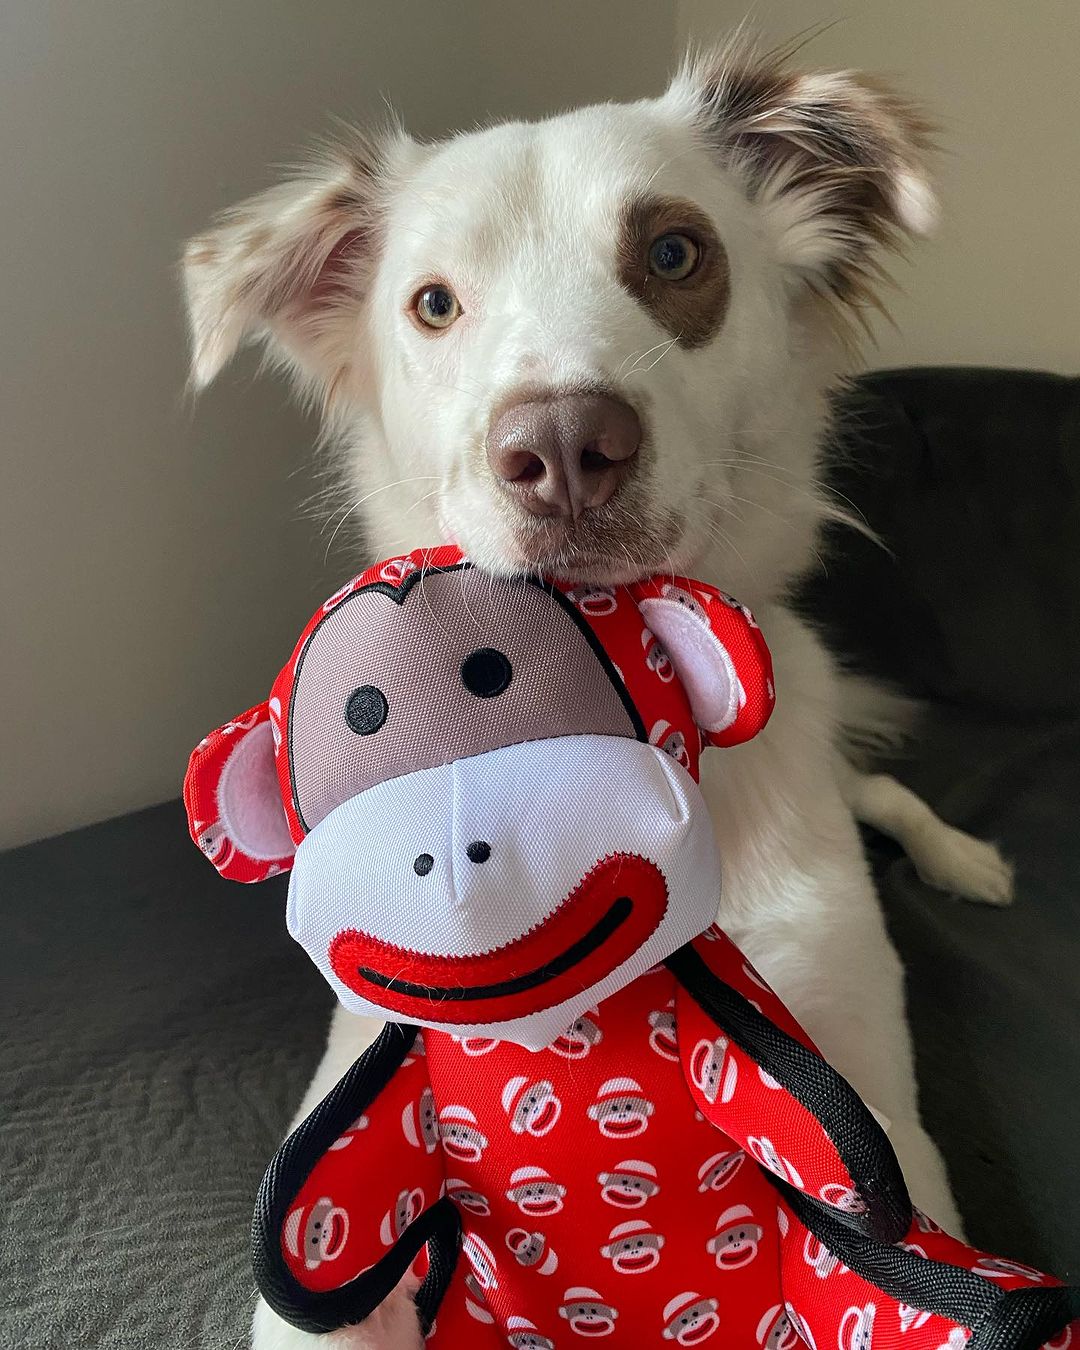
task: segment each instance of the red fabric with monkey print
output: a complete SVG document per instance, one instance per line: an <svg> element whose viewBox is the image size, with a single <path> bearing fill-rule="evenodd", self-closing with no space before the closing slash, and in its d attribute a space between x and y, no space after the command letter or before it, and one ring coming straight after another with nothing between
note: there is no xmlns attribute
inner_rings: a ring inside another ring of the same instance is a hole
<svg viewBox="0 0 1080 1350"><path fill-rule="evenodd" d="M722 1345L727 1350L1027 1350L1068 1344L1079 1296L1038 1272L967 1249L914 1213L886 1133L725 936L712 926L722 878L712 822L696 781L701 750L746 741L765 725L775 698L767 647L750 613L718 589L673 576L612 589L483 576L452 548L392 558L355 579L320 607L264 704L213 733L194 752L184 790L192 836L223 875L250 882L289 868L288 925L347 1008L394 1021L274 1157L260 1191L253 1227L255 1270L263 1297L293 1324L318 1333L364 1319L412 1269L419 1315L431 1346L552 1350L599 1339L613 1347Z"/></svg>
<svg viewBox="0 0 1080 1350"><path fill-rule="evenodd" d="M871 1208L820 1121L742 1048L727 1038L671 969L656 968L582 1018L556 1043L536 1054L504 1041L425 1031L361 1122L318 1161L292 1200L280 1249L296 1282L313 1291L339 1288L378 1265L424 1209L446 1196L461 1216L461 1256L442 1296L427 1345L551 1350L600 1340L613 1347L714 1345L729 1350L901 1350L961 1350L966 1345L1036 1346L1023 1322L998 1341L988 1334L1004 1322L1005 1291L1032 1290L1052 1299L1058 1283L1026 1267L986 1255L950 1238L923 1216L908 1210L897 1238L865 1244L884 1269L890 1255L912 1261L933 1296L921 1298L917 1278L908 1300L881 1290L804 1225L789 1196L855 1217ZM714 928L693 945L710 974L816 1055L804 1033L727 938ZM939 1273L953 1300L977 1308L982 1330L975 1340L933 1281ZM1078 1327L1067 1325L1046 1343L1064 1348Z"/></svg>

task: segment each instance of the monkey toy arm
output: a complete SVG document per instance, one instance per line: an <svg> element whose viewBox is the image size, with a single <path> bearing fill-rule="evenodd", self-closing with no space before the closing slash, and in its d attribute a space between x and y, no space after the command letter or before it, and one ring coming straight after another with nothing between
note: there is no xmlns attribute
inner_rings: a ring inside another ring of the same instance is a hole
<svg viewBox="0 0 1080 1350"><path fill-rule="evenodd" d="M676 1026L685 1077L698 1109L752 1158L776 1188L783 1303L758 1336L769 1350L791 1350L799 1336L807 1346L858 1350L902 1344L906 1350L1036 1350L1045 1344L1063 1348L1080 1334L1080 1289L1067 1288L1030 1267L982 1253L945 1234L911 1205L899 1166L884 1129L846 1081L827 1064L784 1006L720 929L713 928L667 960L680 985L676 1000Z"/></svg>
<svg viewBox="0 0 1080 1350"><path fill-rule="evenodd" d="M254 1267L262 1295L280 1316L307 1331L320 1332L361 1321L382 1303L410 1268L419 1281L416 1300L422 1323L429 1322L452 1273L457 1252L460 1222L452 1204L443 1194L446 1174L422 1039L416 1028L391 1023L278 1151L267 1170L258 1195L252 1229Z"/></svg>

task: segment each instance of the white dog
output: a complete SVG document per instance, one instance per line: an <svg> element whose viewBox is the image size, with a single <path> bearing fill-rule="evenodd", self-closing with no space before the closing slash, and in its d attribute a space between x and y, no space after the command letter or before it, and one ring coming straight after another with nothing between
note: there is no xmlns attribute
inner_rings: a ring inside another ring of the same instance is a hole
<svg viewBox="0 0 1080 1350"><path fill-rule="evenodd" d="M375 556L453 537L479 565L503 573L533 567L599 584L672 568L718 583L754 608L773 651L780 702L766 734L729 754L705 782L724 856L726 886L719 918L839 1068L887 1121L916 1203L956 1230L959 1222L941 1160L920 1124L900 964L888 940L857 832L856 817L896 836L929 882L972 898L1005 903L1012 877L994 849L948 827L894 780L853 770L838 751L851 722L865 723L865 688L841 676L816 634L783 603L793 580L811 564L821 521L839 514L815 480L830 388L849 356L850 320L872 299L879 250L930 227L934 202L925 176L926 126L911 106L881 85L849 73L795 74L782 53L760 54L741 43L686 64L661 98L584 109L534 124L509 123L422 146L396 128L374 138L357 136L294 180L239 206L187 248L185 269L197 385L207 384L245 339L262 338L324 410ZM256 1348L419 1343L410 1307L401 1301L385 1326L315 1339L284 1326L262 1305L256 1315ZM318 1100L370 1040L374 1027L339 1011L302 1113Z"/></svg>

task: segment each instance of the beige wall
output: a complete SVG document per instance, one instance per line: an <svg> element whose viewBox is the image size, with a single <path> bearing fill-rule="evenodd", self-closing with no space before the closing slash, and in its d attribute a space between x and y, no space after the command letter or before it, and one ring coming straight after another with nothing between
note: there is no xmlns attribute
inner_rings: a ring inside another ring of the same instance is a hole
<svg viewBox="0 0 1080 1350"><path fill-rule="evenodd" d="M674 41L675 10L643 0L623 2L614 28L608 5L555 0L536 5L444 0L323 0L314 5L258 0L106 0L87 6L63 0L6 0L0 20L0 267L3 271L0 364L3 472L0 488L0 683L6 722L0 757L0 846L36 837L176 795L189 748L205 730L262 697L312 607L351 567L341 550L324 565L325 540L298 508L318 485L309 465L313 428L291 410L281 384L253 381L254 361L245 361L193 410L183 403L185 344L173 270L179 242L220 207L268 182L266 165L287 160L331 111L360 119L381 114L383 94L391 96L417 132L428 136L491 114L536 113L595 98L629 96L660 85Z"/></svg>
<svg viewBox="0 0 1080 1350"><path fill-rule="evenodd" d="M801 59L818 66L861 67L889 74L926 101L943 125L939 182L943 203L942 222L936 238L912 251L912 265L898 264L894 274L905 291L890 304L899 332L879 323L879 347L871 363L962 362L1042 367L1075 372L1080 366L1080 266L1077 242L1080 201L1080 6L1075 0L858 0L838 5L792 0L760 0L752 12L769 39L782 41L816 23L844 16L806 48ZM744 0L680 0L680 37L708 41L737 23L750 9Z"/></svg>

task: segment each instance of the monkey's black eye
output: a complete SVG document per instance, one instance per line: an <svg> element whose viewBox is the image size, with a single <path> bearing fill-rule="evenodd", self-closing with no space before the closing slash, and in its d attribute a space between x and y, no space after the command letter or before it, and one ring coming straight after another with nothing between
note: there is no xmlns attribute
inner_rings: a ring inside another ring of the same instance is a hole
<svg viewBox="0 0 1080 1350"><path fill-rule="evenodd" d="M356 689L350 696L345 706L345 720L352 731L359 735L369 735L379 730L385 722L388 711L387 701L382 691L372 685L366 685Z"/></svg>
<svg viewBox="0 0 1080 1350"><path fill-rule="evenodd" d="M513 674L511 663L505 654L496 649L488 647L476 650L466 657L461 667L461 678L466 688L476 696L486 698L501 694L510 684Z"/></svg>

